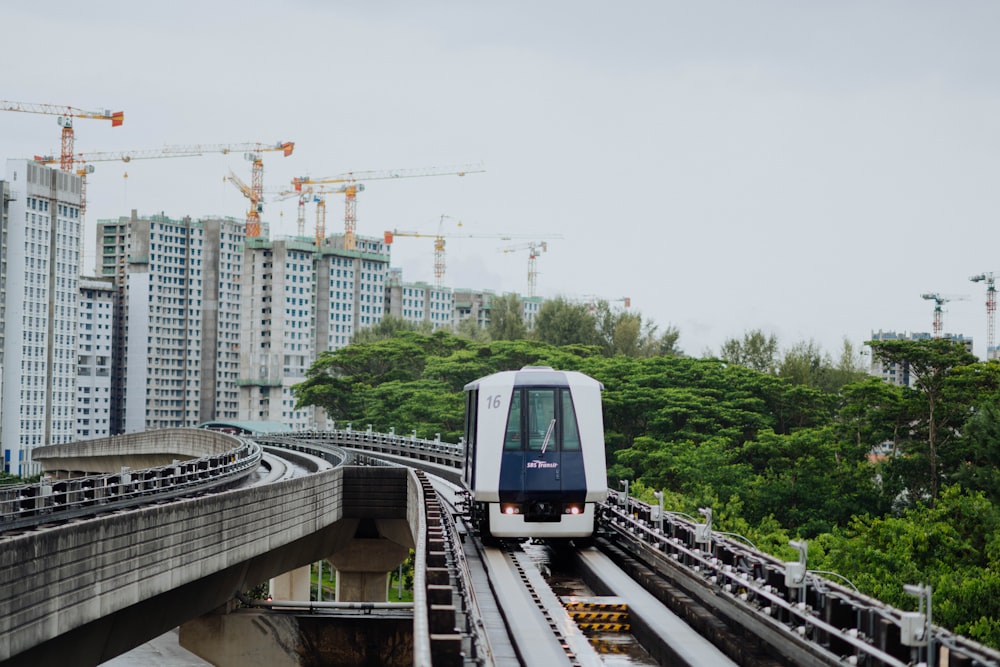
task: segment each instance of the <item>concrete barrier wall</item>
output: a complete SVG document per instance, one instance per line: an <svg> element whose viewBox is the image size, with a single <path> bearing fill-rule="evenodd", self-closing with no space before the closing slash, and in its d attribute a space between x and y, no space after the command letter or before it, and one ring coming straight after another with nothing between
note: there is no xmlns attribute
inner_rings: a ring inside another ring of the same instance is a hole
<svg viewBox="0 0 1000 667"><path fill-rule="evenodd" d="M247 588L319 557L328 546L322 544L324 530L342 518L342 468L269 485L237 490L89 520L0 539L0 597L7 608L0 616L0 662L62 635L74 643L75 664L96 664L119 653L133 638L116 637L161 625L163 631L225 603ZM122 613L136 604L182 590L183 599L163 597L154 617L142 618L144 625L136 626L135 614ZM308 549L287 549L305 540L320 541ZM39 664L40 656L36 650L24 664ZM86 627L86 638L73 637L74 630ZM167 609L173 605L182 605L184 609Z"/></svg>
<svg viewBox="0 0 1000 667"><path fill-rule="evenodd" d="M32 459L42 464L44 471L70 471L90 473L116 473L126 466L134 470L166 465L175 460L194 459L223 453L238 446L239 439L231 435L204 429L164 429L162 430L128 434L64 444L38 447L32 450Z"/></svg>

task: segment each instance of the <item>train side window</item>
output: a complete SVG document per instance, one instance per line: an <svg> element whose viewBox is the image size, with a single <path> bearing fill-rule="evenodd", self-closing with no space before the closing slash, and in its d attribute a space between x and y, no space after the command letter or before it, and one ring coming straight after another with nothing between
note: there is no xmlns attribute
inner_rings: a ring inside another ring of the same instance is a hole
<svg viewBox="0 0 1000 667"><path fill-rule="evenodd" d="M555 396L556 389L528 389L528 449L540 452L543 448L547 451L557 451Z"/></svg>
<svg viewBox="0 0 1000 667"><path fill-rule="evenodd" d="M580 451L581 445L572 396L568 390L561 391L561 402L562 406L561 415L561 422L563 434L563 449L569 451Z"/></svg>
<svg viewBox="0 0 1000 667"><path fill-rule="evenodd" d="M510 408L506 428L506 433L504 443L504 450L519 450L522 448L521 431L521 392L515 388L512 394Z"/></svg>

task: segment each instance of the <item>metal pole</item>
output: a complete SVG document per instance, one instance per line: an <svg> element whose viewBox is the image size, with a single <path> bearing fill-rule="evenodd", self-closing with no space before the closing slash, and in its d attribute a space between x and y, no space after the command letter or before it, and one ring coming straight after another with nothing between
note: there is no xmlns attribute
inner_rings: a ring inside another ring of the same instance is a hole
<svg viewBox="0 0 1000 667"><path fill-rule="evenodd" d="M401 601L402 595L403 583L402 566L402 562L398 567L398 586L397 599Z"/></svg>
<svg viewBox="0 0 1000 667"><path fill-rule="evenodd" d="M321 602L323 601L322 590L322 558L318 563L318 573L317 596L317 601Z"/></svg>
<svg viewBox="0 0 1000 667"><path fill-rule="evenodd" d="M653 494L658 500L659 510L659 514L657 520L657 527L660 534L663 534L664 505L664 494L662 491L658 491Z"/></svg>

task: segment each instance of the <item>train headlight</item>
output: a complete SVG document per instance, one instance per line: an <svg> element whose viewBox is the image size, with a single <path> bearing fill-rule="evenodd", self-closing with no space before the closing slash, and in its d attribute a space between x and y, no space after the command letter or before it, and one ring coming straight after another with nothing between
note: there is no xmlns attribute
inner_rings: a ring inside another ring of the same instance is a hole
<svg viewBox="0 0 1000 667"><path fill-rule="evenodd" d="M579 505L574 504L572 505L567 505L564 510L566 514L574 515L578 515L583 512L583 508Z"/></svg>
<svg viewBox="0 0 1000 667"><path fill-rule="evenodd" d="M509 504L501 505L501 510L503 514L507 515L511 515L520 514L520 509L517 505Z"/></svg>

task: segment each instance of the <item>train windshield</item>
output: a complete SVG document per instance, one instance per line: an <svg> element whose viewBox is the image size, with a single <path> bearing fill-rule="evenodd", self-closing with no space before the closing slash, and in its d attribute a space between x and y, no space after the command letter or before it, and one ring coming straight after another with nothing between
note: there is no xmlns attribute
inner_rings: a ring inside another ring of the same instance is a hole
<svg viewBox="0 0 1000 667"><path fill-rule="evenodd" d="M561 450L576 451L580 450L580 441L574 408L569 391L563 388L531 388L516 389L513 393L508 418L504 446L505 450L518 450L525 449L542 453Z"/></svg>

